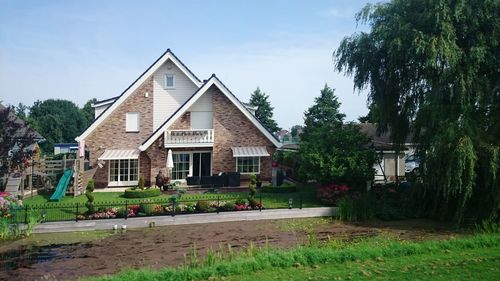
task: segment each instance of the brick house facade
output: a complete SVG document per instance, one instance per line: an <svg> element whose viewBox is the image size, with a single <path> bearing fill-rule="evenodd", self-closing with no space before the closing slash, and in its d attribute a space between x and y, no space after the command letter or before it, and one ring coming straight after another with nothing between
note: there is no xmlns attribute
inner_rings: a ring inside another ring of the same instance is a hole
<svg viewBox="0 0 500 281"><path fill-rule="evenodd" d="M176 180L183 180L188 176L205 176L223 172L240 172L244 178L251 173L259 174L264 179L270 179L271 175L272 156L279 145L278 141L230 91L215 75L201 82L169 49L144 73L118 97L96 103L96 120L76 141L89 152L90 166L96 167L93 177L98 188L135 185L141 176L147 185L151 185L159 171L167 173L167 151L172 150L174 165L169 174ZM162 124L153 120L161 120Z"/></svg>

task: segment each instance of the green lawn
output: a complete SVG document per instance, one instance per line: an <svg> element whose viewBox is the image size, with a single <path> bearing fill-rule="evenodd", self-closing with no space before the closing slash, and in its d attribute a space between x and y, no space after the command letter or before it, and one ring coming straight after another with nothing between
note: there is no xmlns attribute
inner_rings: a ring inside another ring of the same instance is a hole
<svg viewBox="0 0 500 281"><path fill-rule="evenodd" d="M193 260L189 254L187 258L188 263L181 267L167 268L157 271L149 269L135 270L129 269L115 275L87 279L107 281L118 280L231 280L235 281L256 280L373 280L497 280L500 275L500 233L484 234L446 240L430 240L421 242L401 241L393 239L378 237L348 242L336 240L321 245L296 247L291 249L249 248L233 255L216 253L209 255L193 264L188 262Z"/></svg>
<svg viewBox="0 0 500 281"><path fill-rule="evenodd" d="M261 195L265 207L266 206L269 208L284 208L288 207L288 202L289 198L293 198L293 207L299 207L301 199L303 207L317 207L323 205L316 199L316 191L314 187L310 186L298 186L298 192L290 193L260 193L256 195L256 199L259 200ZM150 199L155 200L166 201L172 195L162 195L158 197L149 198L131 199L126 198L123 196L123 192L94 192L95 203L108 202L123 202L127 201L130 203L139 202ZM23 201L28 205L51 204L53 205L70 203L84 203L88 200L84 194L76 197L68 196L64 197L60 202L49 202L50 195L38 195ZM221 201L227 198L245 198L248 196L248 192L229 192L231 193L209 194L184 194L181 200L184 201L209 200L217 200L218 197Z"/></svg>
<svg viewBox="0 0 500 281"><path fill-rule="evenodd" d="M335 263L329 263L313 266L300 266L292 268L266 270L248 274L236 275L217 280L235 281L258 280L262 281L285 280L369 280L440 280L444 281L453 280L498 280L500 276L500 246L491 248L448 251L440 253L374 260L351 262L341 264Z"/></svg>

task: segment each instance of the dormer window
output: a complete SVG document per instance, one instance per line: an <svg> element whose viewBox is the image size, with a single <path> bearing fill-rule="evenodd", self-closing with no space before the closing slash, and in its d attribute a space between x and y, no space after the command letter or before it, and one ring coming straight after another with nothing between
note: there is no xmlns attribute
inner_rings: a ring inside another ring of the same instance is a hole
<svg viewBox="0 0 500 281"><path fill-rule="evenodd" d="M165 74L165 88L168 89L175 89L175 76L172 74Z"/></svg>

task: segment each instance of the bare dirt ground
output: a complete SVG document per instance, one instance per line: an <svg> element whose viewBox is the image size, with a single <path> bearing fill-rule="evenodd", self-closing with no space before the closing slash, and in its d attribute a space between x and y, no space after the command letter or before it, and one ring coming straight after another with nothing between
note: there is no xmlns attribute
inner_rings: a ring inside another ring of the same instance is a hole
<svg viewBox="0 0 500 281"><path fill-rule="evenodd" d="M0 245L0 280L63 280L86 276L93 276L115 273L125 268L141 268L148 267L157 269L167 266L176 266L184 263L186 254L196 247L199 258L203 257L210 248L216 250L229 244L235 251L247 247L252 243L256 246L290 247L308 242L308 234L313 234L320 240L331 238L350 238L362 236L389 235L405 239L417 240L424 239L445 239L455 234L447 224L424 220L411 220L387 222L377 222L358 224L349 224L323 219L234 222L163 227L128 231L93 239L81 239L62 241L52 236L56 240L40 247L40 242L19 242ZM60 236L73 234L56 234Z"/></svg>

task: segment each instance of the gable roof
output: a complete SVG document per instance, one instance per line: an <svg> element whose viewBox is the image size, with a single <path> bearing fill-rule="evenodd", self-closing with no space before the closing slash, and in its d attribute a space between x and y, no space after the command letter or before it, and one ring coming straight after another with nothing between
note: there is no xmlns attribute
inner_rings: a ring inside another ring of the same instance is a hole
<svg viewBox="0 0 500 281"><path fill-rule="evenodd" d="M166 49L168 50L163 54L144 72L128 87L126 88L124 92L114 99L110 106L104 110L84 132L79 136L75 138L76 141L80 141L86 137L104 121L111 113L137 89L151 76L168 60L172 61L194 84L199 87L203 84L181 61L180 61L170 49Z"/></svg>
<svg viewBox="0 0 500 281"><path fill-rule="evenodd" d="M200 88L181 106L147 139L143 143L139 148L142 152L145 150L159 137L198 100L212 85L216 86L255 126L277 147L281 147L281 144L272 133L267 130L262 124L237 98L213 73L210 79L206 80Z"/></svg>

